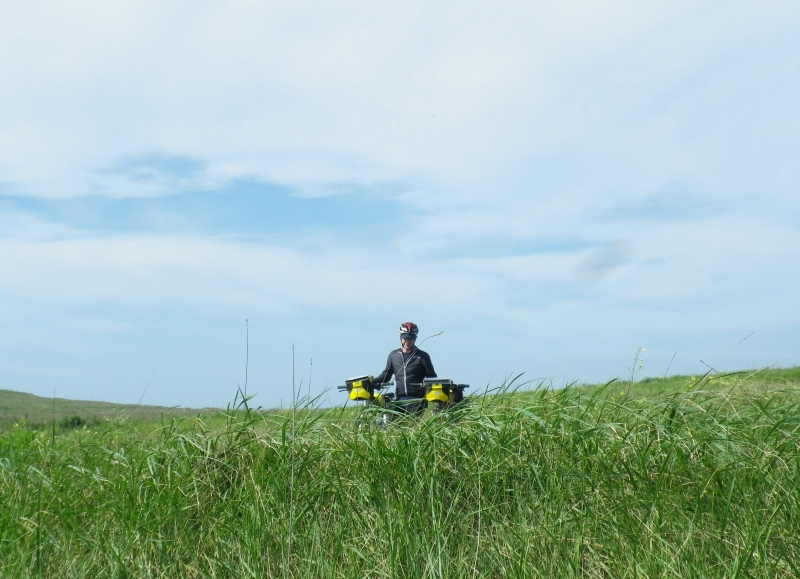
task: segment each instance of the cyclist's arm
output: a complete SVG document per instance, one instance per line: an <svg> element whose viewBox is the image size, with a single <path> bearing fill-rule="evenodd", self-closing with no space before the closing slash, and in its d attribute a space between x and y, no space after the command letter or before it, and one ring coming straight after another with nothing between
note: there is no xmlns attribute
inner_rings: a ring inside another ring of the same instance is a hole
<svg viewBox="0 0 800 579"><path fill-rule="evenodd" d="M388 382L394 373L393 365L390 352L385 369L374 379L376 383L381 383Z"/></svg>
<svg viewBox="0 0 800 579"><path fill-rule="evenodd" d="M425 372L425 378L436 378L437 375L433 367L432 362L429 355L423 356L423 361Z"/></svg>

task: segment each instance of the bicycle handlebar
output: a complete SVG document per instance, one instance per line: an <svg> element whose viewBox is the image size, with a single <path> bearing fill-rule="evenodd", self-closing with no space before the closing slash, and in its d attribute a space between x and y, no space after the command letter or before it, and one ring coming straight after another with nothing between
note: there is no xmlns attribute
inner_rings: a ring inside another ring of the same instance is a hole
<svg viewBox="0 0 800 579"><path fill-rule="evenodd" d="M385 382L381 383L374 383L372 384L375 389L382 389L392 385L394 383L392 382ZM337 390L342 391L344 391L348 389L348 385L339 385L338 387L337 385Z"/></svg>
<svg viewBox="0 0 800 579"><path fill-rule="evenodd" d="M471 387L467 384L448 384L449 387L454 388L468 388ZM423 383L408 383L407 386L415 387L419 387L421 388L425 386L427 384Z"/></svg>

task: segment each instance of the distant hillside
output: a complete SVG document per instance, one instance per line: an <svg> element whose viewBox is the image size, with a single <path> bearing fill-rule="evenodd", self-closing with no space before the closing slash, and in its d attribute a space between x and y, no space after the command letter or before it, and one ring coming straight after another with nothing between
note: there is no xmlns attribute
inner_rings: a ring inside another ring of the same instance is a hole
<svg viewBox="0 0 800 579"><path fill-rule="evenodd" d="M159 421L162 415L169 417L192 417L214 413L215 409L196 409L86 401L41 397L26 393L0 389L0 429L6 428L23 419L28 427L35 429L49 427L54 423L70 426L68 421L72 419L71 427L86 425L91 426L114 420L147 421ZM800 367L770 368L709 375L700 385L701 390L726 390L730 389L756 391L789 388L800 388ZM638 378L630 390L631 394L648 398L666 393L674 393L696 385L702 376L673 375L665 378ZM623 378L616 380L614 387L607 390L610 395L628 387L629 381ZM591 389L599 385L575 385L574 386Z"/></svg>
<svg viewBox="0 0 800 579"><path fill-rule="evenodd" d="M128 404L117 404L105 402L73 400L58 398L46 398L27 393L0 389L0 427L6 427L23 419L30 428L50 426L54 420L58 424L68 424L71 418L73 425L95 425L108 420L121 420L148 421L157 420L163 414L169 416L195 416L201 411L194 409ZM80 421L72 418L80 416Z"/></svg>

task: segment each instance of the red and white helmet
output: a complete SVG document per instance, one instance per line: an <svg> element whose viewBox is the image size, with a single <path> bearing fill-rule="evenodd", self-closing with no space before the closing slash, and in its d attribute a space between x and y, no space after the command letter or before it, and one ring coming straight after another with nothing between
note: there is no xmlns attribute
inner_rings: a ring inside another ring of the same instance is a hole
<svg viewBox="0 0 800 579"><path fill-rule="evenodd" d="M418 334L418 329L417 325L411 322L405 322L401 324L399 331L401 338L412 339L416 339Z"/></svg>

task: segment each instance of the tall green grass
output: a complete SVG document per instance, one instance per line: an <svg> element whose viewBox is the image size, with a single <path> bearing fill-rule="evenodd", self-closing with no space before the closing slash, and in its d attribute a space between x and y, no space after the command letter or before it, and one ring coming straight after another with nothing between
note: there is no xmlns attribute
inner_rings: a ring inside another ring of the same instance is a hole
<svg viewBox="0 0 800 579"><path fill-rule="evenodd" d="M81 429L57 435L17 427L0 434L0 577L796 577L800 575L800 398L797 389L747 389L735 380L730 386L711 388L705 379L640 396L626 384L478 396L458 414L393 424L388 429L356 429L353 411L300 408L293 414L230 409L211 425L201 420L173 420L149 429L124 427Z"/></svg>

